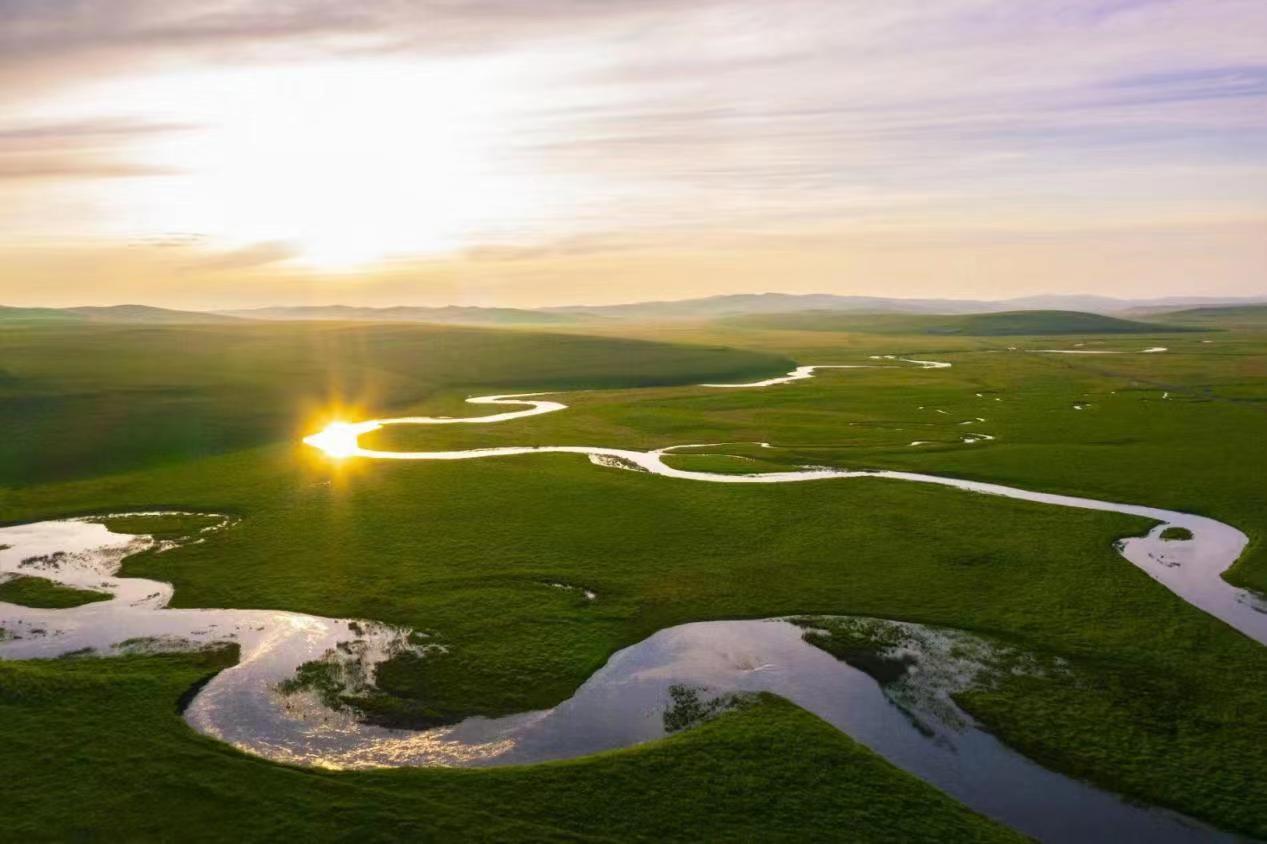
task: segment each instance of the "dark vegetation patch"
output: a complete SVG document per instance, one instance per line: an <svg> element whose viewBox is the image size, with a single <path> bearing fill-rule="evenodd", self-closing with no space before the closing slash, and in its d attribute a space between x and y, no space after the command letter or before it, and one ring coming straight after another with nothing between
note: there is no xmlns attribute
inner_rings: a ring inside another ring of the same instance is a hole
<svg viewBox="0 0 1267 844"><path fill-rule="evenodd" d="M723 712L743 704L746 699L743 695L731 694L709 697L704 697L704 690L676 683L668 689L670 700L663 714L663 722L666 732L673 733L694 727L714 718Z"/></svg>
<svg viewBox="0 0 1267 844"><path fill-rule="evenodd" d="M1169 526L1162 530L1160 534L1161 539L1167 541L1185 541L1190 540L1194 537L1192 533L1189 529L1179 526Z"/></svg>
<svg viewBox="0 0 1267 844"><path fill-rule="evenodd" d="M895 683L903 679L915 662L915 658L910 654L888 655L881 652L881 648L870 644L862 645L847 645L839 643L832 637L810 632L805 635L806 641L831 653L839 659L869 675L883 686Z"/></svg>
<svg viewBox="0 0 1267 844"><path fill-rule="evenodd" d="M65 551L56 551L48 554L34 555L23 558L18 564L20 568L28 568L40 570L50 570L59 568L68 557Z"/></svg>
<svg viewBox="0 0 1267 844"><path fill-rule="evenodd" d="M200 653L204 654L207 662L213 666L212 670L192 682L186 690L176 699L176 711L178 715L183 715L200 692L222 671L235 665L240 660L240 646L234 643L203 649Z"/></svg>
<svg viewBox="0 0 1267 844"><path fill-rule="evenodd" d="M351 711L364 723L390 728L419 730L456 722L461 718L455 714L439 712L415 692L415 696L403 697L385 692L372 683L349 691L341 667L328 661L319 660L305 663L297 670L296 676L280 683L277 688L285 695L306 691L314 693L325 706L336 711ZM413 667L412 660L422 658L412 654L403 654L380 667L380 671L410 671Z"/></svg>
<svg viewBox="0 0 1267 844"><path fill-rule="evenodd" d="M107 528L110 532L128 535L148 535L160 540L170 540L174 541L188 539L202 531L219 525L224 519L218 515L172 512L168 513L150 513L120 514L92 519Z"/></svg>
<svg viewBox="0 0 1267 844"><path fill-rule="evenodd" d="M977 554L967 554L952 561L952 565L968 567L987 567L1005 562L998 553L979 553Z"/></svg>
<svg viewBox="0 0 1267 844"><path fill-rule="evenodd" d="M110 593L82 589L61 585L45 578L19 575L0 582L0 601L36 608L69 608L111 599Z"/></svg>
<svg viewBox="0 0 1267 844"><path fill-rule="evenodd" d="M894 628L832 623L831 619L799 618L792 621L807 628L803 636L805 641L823 650L872 677L882 686L891 685L903 679L917 660L909 653L887 653L901 643Z"/></svg>
<svg viewBox="0 0 1267 844"><path fill-rule="evenodd" d="M345 704L355 708L366 722L380 726L413 729L421 729L459 721L467 714L464 710L444 707L443 701L448 695L428 694L436 662L453 662L452 657L441 652L423 656L410 651L397 655L379 665L375 673L373 688L361 694L344 698ZM431 701L432 697L441 699L439 707Z"/></svg>

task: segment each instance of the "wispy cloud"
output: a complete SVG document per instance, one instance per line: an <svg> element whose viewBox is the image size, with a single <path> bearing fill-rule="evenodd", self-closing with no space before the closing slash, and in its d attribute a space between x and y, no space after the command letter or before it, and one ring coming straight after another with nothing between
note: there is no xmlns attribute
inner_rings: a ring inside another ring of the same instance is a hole
<svg viewBox="0 0 1267 844"><path fill-rule="evenodd" d="M111 118L87 118L70 121L25 123L16 125L0 125L0 181L107 179L173 175L177 169L129 158L130 149L137 140L170 133L187 131L195 127L187 124Z"/></svg>
<svg viewBox="0 0 1267 844"><path fill-rule="evenodd" d="M194 269L220 271L252 269L290 260L298 254L294 245L283 241L270 241L253 244L237 249L201 258L190 267Z"/></svg>

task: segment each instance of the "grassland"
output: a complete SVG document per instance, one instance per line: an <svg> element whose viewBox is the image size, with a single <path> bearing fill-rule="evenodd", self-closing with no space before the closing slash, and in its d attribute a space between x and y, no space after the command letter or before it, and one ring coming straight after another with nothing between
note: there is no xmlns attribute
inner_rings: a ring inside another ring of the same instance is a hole
<svg viewBox="0 0 1267 844"><path fill-rule="evenodd" d="M0 602L7 602L35 608L68 608L108 599L110 595L100 592L73 588L54 583L44 578L28 576L17 576L0 581Z"/></svg>
<svg viewBox="0 0 1267 844"><path fill-rule="evenodd" d="M1148 529L1144 521L876 480L740 488L698 484L591 466L582 458L548 455L436 464L329 463L262 423L250 430L259 444L165 456L161 439L132 454L125 471L23 469L0 494L0 509L9 521L162 506L239 515L241 523L199 545L131 560L124 573L172 580L178 606L268 607L384 620L427 629L452 647L448 657L395 666L379 684L405 707L420 700L452 717L546 706L564 698L613 651L669 624L702 619L847 612L965 628L1071 662L1076 685L1031 678L968 697L963 703L1009 742L1051 765L1148 801L1173 806L1228 828L1267 835L1267 766L1259 752L1267 727L1267 651L1173 597L1111 551L1112 540ZM469 391L561 387L609 387L569 394L569 411L499 425L383 430L371 442L385 448L458 448L479 445L585 444L645 448L692 442L768 441L779 447L716 446L673 459L693 468L742 467L754 456L763 468L803 464L910 469L1205 513L1245 529L1254 544L1235 574L1241 582L1267 586L1265 474L1267 459L1258 443L1267 399L1267 338L1253 334L1061 338L1102 349L1168 345L1165 355L1045 356L1006 348L1049 348L1052 341L752 330L703 325L627 328L644 339L692 341L711 348L694 360L767 374L801 363L859 363L888 352L955 362L947 371L898 367L839 371L765 391L643 385L752 378L703 376L670 358L671 346L619 345L607 372L569 376L565 360L535 370L506 356L529 348L576 351L614 338L541 341L538 334L485 332L492 356L430 380L409 374L417 339L386 369L379 354L350 358L338 374L341 385L381 380L409 388L373 393L352 410L359 416L411 412L464 415ZM137 686L75 663L6 666L6 701L44 684L69 701L87 697L74 683L146 699L161 686L169 708L198 671L171 663L125 663ZM768 719L766 706L724 717L654 748L670 754L678 741L730 742L774 736L785 749L820 744L816 721ZM501 795L525 795L508 817L528 817L554 770L585 771L589 762L494 773L395 772L402 780L471 784L519 776ZM136 358L111 361L109 344L93 332L83 339L95 359L56 342L103 394L122 370L128 385L152 377ZM757 755L747 784L769 802L791 807L817 786ZM302 815L309 772L287 772L210 745L205 750L269 772L291 804L275 816ZM350 814L382 810L377 776L337 776ZM667 825L648 827L667 837L701 836L667 796L646 803ZM172 748L133 762L150 778L170 778L193 750ZM881 817L856 807L843 811L851 831L894 834ZM354 393L320 391L304 417L313 425ZM602 757L637 778L654 769L640 750ZM256 344L255 369L272 372L271 353L286 361L293 341ZM104 757L128 725L90 722ZM248 402L226 397L198 406L207 415L253 411ZM229 783L212 779L203 792L208 806L238 798ZM51 813L37 789L26 789L19 816ZM276 419L307 383L299 379L275 394ZM598 830L570 816L541 835ZM578 583L599 593L593 602L544 583ZM377 329L341 327L376 348L387 343ZM68 376L47 370L36 381L54 394ZM663 357L664 372L626 358L643 351ZM997 441L965 446L962 433L981 430ZM165 359L154 366L182 374L198 368ZM785 834L778 811L769 809L771 835ZM457 802L447 816L459 823L472 804ZM18 704L19 716L32 719L47 707ZM736 357L715 348L726 343L752 350ZM204 811L188 799L172 815ZM623 367L641 373L616 388ZM31 373L4 363L30 385Z"/></svg>

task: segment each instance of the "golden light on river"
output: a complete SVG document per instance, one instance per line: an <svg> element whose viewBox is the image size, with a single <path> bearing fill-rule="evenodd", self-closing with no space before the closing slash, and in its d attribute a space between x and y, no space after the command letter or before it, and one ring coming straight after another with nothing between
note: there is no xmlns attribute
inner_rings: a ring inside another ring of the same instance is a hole
<svg viewBox="0 0 1267 844"><path fill-rule="evenodd" d="M358 455L361 451L358 440L360 435L375 429L379 426L373 422L352 423L334 420L319 432L304 438L303 442L320 450L330 458L342 459Z"/></svg>

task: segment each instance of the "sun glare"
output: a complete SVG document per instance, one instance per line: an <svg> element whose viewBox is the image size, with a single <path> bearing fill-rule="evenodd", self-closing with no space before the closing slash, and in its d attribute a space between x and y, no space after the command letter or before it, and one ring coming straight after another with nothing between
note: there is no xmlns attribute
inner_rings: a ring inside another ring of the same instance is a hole
<svg viewBox="0 0 1267 844"><path fill-rule="evenodd" d="M531 100L525 100L525 77L548 70L501 61L456 59L429 63L375 60L160 77L97 89L98 101L125 103L132 112L158 114L189 129L157 134L141 150L146 165L170 174L160 179L137 179L108 186L114 226L129 231L189 231L204 235L213 248L234 249L267 242L285 243L293 252L290 262L320 270L350 269L396 257L449 253L535 225L565 207L568 190L554 179L547 193L543 174L524 160L523 145L531 140Z"/></svg>
<svg viewBox="0 0 1267 844"><path fill-rule="evenodd" d="M330 457L336 459L343 459L358 455L361 451L359 444L359 436L380 427L375 422L351 423L340 421L332 421L322 431L304 438L303 442L320 450Z"/></svg>

